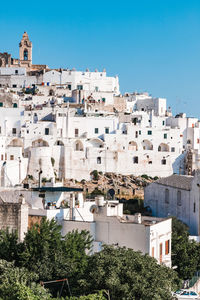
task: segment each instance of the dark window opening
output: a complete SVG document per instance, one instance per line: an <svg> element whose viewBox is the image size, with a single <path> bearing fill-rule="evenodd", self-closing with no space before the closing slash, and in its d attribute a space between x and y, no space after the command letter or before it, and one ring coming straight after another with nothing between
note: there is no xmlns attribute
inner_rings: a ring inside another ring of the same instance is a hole
<svg viewBox="0 0 200 300"><path fill-rule="evenodd" d="M101 157L97 157L97 164L101 164Z"/></svg>
<svg viewBox="0 0 200 300"><path fill-rule="evenodd" d="M25 49L24 52L24 60L27 61L28 59L28 50Z"/></svg>
<svg viewBox="0 0 200 300"><path fill-rule="evenodd" d="M49 135L49 128L45 128L45 135Z"/></svg>

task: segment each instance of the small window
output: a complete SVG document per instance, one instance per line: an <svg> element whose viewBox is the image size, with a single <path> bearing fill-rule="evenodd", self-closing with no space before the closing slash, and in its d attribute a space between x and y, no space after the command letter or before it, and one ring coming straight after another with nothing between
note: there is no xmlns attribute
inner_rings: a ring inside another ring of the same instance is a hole
<svg viewBox="0 0 200 300"><path fill-rule="evenodd" d="M195 214L196 210L196 203L194 201L193 207L193 211Z"/></svg>
<svg viewBox="0 0 200 300"><path fill-rule="evenodd" d="M165 121L162 121L162 125L164 126L165 125Z"/></svg>
<svg viewBox="0 0 200 300"><path fill-rule="evenodd" d="M97 128L95 128L95 134L98 134L99 133L99 129Z"/></svg>
<svg viewBox="0 0 200 300"><path fill-rule="evenodd" d="M2 161L4 157L2 153L1 155L1 159Z"/></svg>
<svg viewBox="0 0 200 300"><path fill-rule="evenodd" d="M12 128L12 134L14 134L15 135L17 131L16 132L16 128Z"/></svg>
<svg viewBox="0 0 200 300"><path fill-rule="evenodd" d="M175 152L175 147L171 147L171 152Z"/></svg>
<svg viewBox="0 0 200 300"><path fill-rule="evenodd" d="M3 107L3 102L0 102L0 107Z"/></svg>
<svg viewBox="0 0 200 300"><path fill-rule="evenodd" d="M27 130L27 134L29 134L29 130Z"/></svg>
<svg viewBox="0 0 200 300"><path fill-rule="evenodd" d="M101 164L101 157L97 157L97 164Z"/></svg>
<svg viewBox="0 0 200 300"><path fill-rule="evenodd" d="M136 131L135 134L135 138L139 137L138 136L138 131Z"/></svg>
<svg viewBox="0 0 200 300"><path fill-rule="evenodd" d="M10 160L14 160L14 155L10 155Z"/></svg>
<svg viewBox="0 0 200 300"><path fill-rule="evenodd" d="M141 135L141 130L139 130L139 135Z"/></svg>
<svg viewBox="0 0 200 300"><path fill-rule="evenodd" d="M77 89L79 90L83 90L83 85L77 85Z"/></svg>
<svg viewBox="0 0 200 300"><path fill-rule="evenodd" d="M105 103L106 99L107 98L102 98L102 102Z"/></svg>
<svg viewBox="0 0 200 300"><path fill-rule="evenodd" d="M162 159L161 162L162 165L166 165L166 159Z"/></svg>
<svg viewBox="0 0 200 300"><path fill-rule="evenodd" d="M167 139L167 134L165 133L164 135L164 139Z"/></svg>
<svg viewBox="0 0 200 300"><path fill-rule="evenodd" d="M165 203L169 204L169 189L165 189Z"/></svg>
<svg viewBox="0 0 200 300"><path fill-rule="evenodd" d="M15 70L15 74L18 74L18 70Z"/></svg>
<svg viewBox="0 0 200 300"><path fill-rule="evenodd" d="M7 160L7 154L5 152L5 160Z"/></svg>
<svg viewBox="0 0 200 300"><path fill-rule="evenodd" d="M166 240L168 241L165 241L165 255L168 255L170 251L170 240Z"/></svg>
<svg viewBox="0 0 200 300"><path fill-rule="evenodd" d="M182 205L181 198L181 191L177 191L177 205L180 206Z"/></svg>
<svg viewBox="0 0 200 300"><path fill-rule="evenodd" d="M148 160L148 164L152 164L152 163L151 159L149 162Z"/></svg>
<svg viewBox="0 0 200 300"><path fill-rule="evenodd" d="M152 246L152 257L154 257L155 253L154 255L155 250L154 246L153 248Z"/></svg>
<svg viewBox="0 0 200 300"><path fill-rule="evenodd" d="M134 156L136 157L133 157L133 162L134 164L138 164L138 156Z"/></svg>
<svg viewBox="0 0 200 300"><path fill-rule="evenodd" d="M79 135L79 131L76 127L75 129L75 137L78 137Z"/></svg>
<svg viewBox="0 0 200 300"><path fill-rule="evenodd" d="M45 135L49 135L49 128L45 128Z"/></svg>
<svg viewBox="0 0 200 300"><path fill-rule="evenodd" d="M109 134L109 127L106 127L105 130L105 134Z"/></svg>
<svg viewBox="0 0 200 300"><path fill-rule="evenodd" d="M152 135L152 131L150 129L147 133L148 135Z"/></svg>
<svg viewBox="0 0 200 300"><path fill-rule="evenodd" d="M13 108L17 108L17 103L13 103Z"/></svg>

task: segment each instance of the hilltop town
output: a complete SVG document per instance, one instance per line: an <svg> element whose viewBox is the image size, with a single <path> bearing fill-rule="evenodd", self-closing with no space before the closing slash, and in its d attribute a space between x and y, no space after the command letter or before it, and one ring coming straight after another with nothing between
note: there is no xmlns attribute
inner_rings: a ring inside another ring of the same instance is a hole
<svg viewBox="0 0 200 300"><path fill-rule="evenodd" d="M105 69L92 71L88 69L80 71L66 68L51 69L45 64L32 64L32 43L25 31L19 44L19 58L14 58L8 53L0 53L0 226L0 230L18 231L18 242L25 243L28 231L43 223L45 219L59 225L62 238L77 230L89 232L91 239L91 253L94 255L104 250L105 245L116 247L125 247L148 255L159 265L173 272L172 267L178 268L178 276L183 280L192 278L198 266L199 261L190 273L184 273L179 264L177 251L174 266L172 247L172 216L188 226L187 241L189 246L189 234L196 246L200 240L199 198L200 174L200 122L198 118L188 117L184 112L174 115L165 98L155 97L147 93L128 92L121 95L118 76L108 77ZM191 287L199 293L198 279ZM117 299L114 295L112 299Z"/></svg>

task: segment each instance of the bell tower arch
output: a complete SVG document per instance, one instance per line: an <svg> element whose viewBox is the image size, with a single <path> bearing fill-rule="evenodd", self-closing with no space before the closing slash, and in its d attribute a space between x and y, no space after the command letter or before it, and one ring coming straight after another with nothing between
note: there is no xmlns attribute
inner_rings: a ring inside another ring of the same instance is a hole
<svg viewBox="0 0 200 300"><path fill-rule="evenodd" d="M21 42L19 44L19 48L20 66L22 67L31 68L32 62L32 43L29 39L27 32L24 32Z"/></svg>

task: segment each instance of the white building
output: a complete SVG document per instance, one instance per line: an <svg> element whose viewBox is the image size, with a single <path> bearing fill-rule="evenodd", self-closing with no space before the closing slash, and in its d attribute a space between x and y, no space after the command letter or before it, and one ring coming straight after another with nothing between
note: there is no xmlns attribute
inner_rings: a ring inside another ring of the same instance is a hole
<svg viewBox="0 0 200 300"><path fill-rule="evenodd" d="M184 223L188 225L190 231L190 235L195 236L200 236L200 206L199 202L200 192L199 188L200 184L200 176L199 171L196 171L195 176L177 175L172 175L166 178L162 178L151 184L146 187L144 191L144 205L150 207L152 211L153 216L162 217L175 216Z"/></svg>
<svg viewBox="0 0 200 300"><path fill-rule="evenodd" d="M101 251L103 244L111 245L130 248L136 251L140 251L144 254L148 254L156 259L160 264L162 263L171 268L171 219L161 219L143 216L140 213L133 216L127 216L123 215L123 204L120 204L116 201L103 202L102 200L97 200L96 204L93 204L90 209L94 213L94 218L93 222L86 221L66 220L64 219L62 223L62 234L64 235L73 230L78 229L79 231L84 230L88 230L93 238L94 239L93 246L93 252Z"/></svg>

